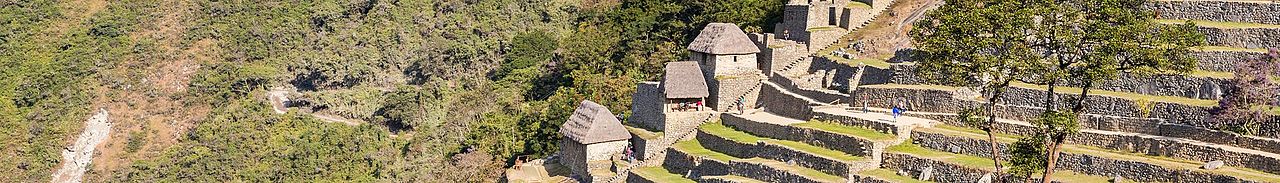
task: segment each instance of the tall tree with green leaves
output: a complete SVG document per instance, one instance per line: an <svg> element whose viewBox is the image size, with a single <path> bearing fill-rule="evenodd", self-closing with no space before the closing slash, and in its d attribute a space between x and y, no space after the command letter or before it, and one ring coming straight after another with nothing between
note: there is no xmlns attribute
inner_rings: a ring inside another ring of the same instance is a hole
<svg viewBox="0 0 1280 183"><path fill-rule="evenodd" d="M1035 70L1036 52L1027 38L1035 25L1034 12L1031 5L1022 1L1002 0L960 0L949 2L935 10L929 12L925 18L915 23L911 36L920 52L918 68L921 74L931 82L948 85L978 88L983 94L984 105L967 109L960 116L961 120L986 132L991 145L992 159L1000 159L1000 151L997 147L994 132L995 117L993 112L1012 82L1028 75ZM995 161L995 171L1001 170L1001 162Z"/></svg>
<svg viewBox="0 0 1280 183"><path fill-rule="evenodd" d="M1035 18L1039 22L1034 35L1034 49L1042 51L1041 62L1045 70L1027 81L1048 85L1044 106L1045 112L1032 122L1040 128L1040 137L1028 137L1042 139L1046 150L1043 181L1048 182L1051 178L1063 144L1068 136L1079 133L1079 116L1088 112L1086 104L1090 91L1096 89L1097 83L1117 78L1122 74L1141 77L1162 74L1186 75L1195 70L1196 60L1190 55L1192 47L1204 45L1204 36L1197 32L1194 24L1190 22L1173 25L1162 24L1154 21L1155 12L1141 9L1146 0L1046 0L1035 2L1040 12ZM1063 103L1056 101L1055 87L1063 85L1081 88L1081 92ZM1058 110L1059 106L1068 108Z"/></svg>

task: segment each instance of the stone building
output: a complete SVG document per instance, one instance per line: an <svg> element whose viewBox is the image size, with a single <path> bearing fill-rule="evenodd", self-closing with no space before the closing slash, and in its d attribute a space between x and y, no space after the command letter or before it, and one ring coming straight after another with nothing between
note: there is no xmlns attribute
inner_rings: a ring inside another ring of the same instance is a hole
<svg viewBox="0 0 1280 183"><path fill-rule="evenodd" d="M665 98L663 106L664 113L675 112L704 111L704 106L705 98L709 96L707 85L705 79L698 63L691 61L684 61L680 62L667 62L663 82L660 83Z"/></svg>
<svg viewBox="0 0 1280 183"><path fill-rule="evenodd" d="M559 131L564 137L560 143L560 163L567 167L576 175L590 181L595 175L610 176L614 175L610 169L612 164L611 157L622 153L627 144L627 140L631 138L630 134L621 123L606 107L588 100L583 100L566 122L562 126Z"/></svg>
<svg viewBox="0 0 1280 183"><path fill-rule="evenodd" d="M740 105L749 105L754 103L760 82L764 77L758 67L757 55L760 51L756 43L745 34L738 26L728 23L712 23L707 25L688 47L692 52L691 57L701 65L706 78L710 96L707 105L717 111L726 111L735 110ZM739 104L739 99L746 100Z"/></svg>
<svg viewBox="0 0 1280 183"><path fill-rule="evenodd" d="M702 67L705 76L709 77L727 75L750 74L758 73L756 53L760 52L755 43L736 25L728 23L710 23L699 34L687 48L693 52L691 55L691 60L697 61Z"/></svg>

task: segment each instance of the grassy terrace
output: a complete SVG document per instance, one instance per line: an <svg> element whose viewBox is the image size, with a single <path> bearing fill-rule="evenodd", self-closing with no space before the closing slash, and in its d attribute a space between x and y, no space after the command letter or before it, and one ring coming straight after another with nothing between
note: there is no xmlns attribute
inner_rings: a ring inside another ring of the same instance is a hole
<svg viewBox="0 0 1280 183"><path fill-rule="evenodd" d="M748 162L761 164L772 167L799 175L817 180L821 182L842 183L847 181L847 179L836 176L827 174L817 170L802 167L794 165L788 165L787 163L761 158L753 158L749 159L741 160L743 162Z"/></svg>
<svg viewBox="0 0 1280 183"><path fill-rule="evenodd" d="M1216 21L1194 20L1189 20L1191 22L1198 26L1206 27L1221 28L1280 28L1280 25L1267 24L1244 22L1226 22ZM1156 21L1160 23L1167 24L1182 24L1187 22L1188 20L1165 19L1157 19Z"/></svg>
<svg viewBox="0 0 1280 183"><path fill-rule="evenodd" d="M762 141L787 147L808 153L841 161L848 162L863 160L864 157L853 156L843 152L824 148L807 144L806 143L786 140L782 140L759 137L740 131L735 130L720 123L709 123L699 127L704 131L710 134L725 138L737 142L750 144L754 144L758 141Z"/></svg>
<svg viewBox="0 0 1280 183"><path fill-rule="evenodd" d="M791 126L819 130L844 135L863 138L874 141L885 141L894 140L896 137L892 135L878 132L874 130L865 128L848 126L829 122L812 120L808 122L792 124Z"/></svg>
<svg viewBox="0 0 1280 183"><path fill-rule="evenodd" d="M1062 147L1064 153L1085 154L1102 157L1115 160L1126 160L1153 164L1167 167L1171 167L1197 171L1209 172L1224 175L1265 182L1280 182L1280 175L1276 175L1263 172L1257 170L1228 166L1223 167L1215 170L1205 170L1199 169L1203 162L1148 155L1139 153L1125 152L1097 147L1067 144ZM980 130L946 125L939 125L932 128L928 128L920 129L921 132L939 133L976 139L987 139L986 134ZM1007 144L1014 142L1020 137L1012 135L996 133L997 141ZM985 162L989 163L992 161L986 158Z"/></svg>
<svg viewBox="0 0 1280 183"><path fill-rule="evenodd" d="M850 1L846 6L851 8L855 8L870 9L873 7L869 5L862 2L854 1Z"/></svg>
<svg viewBox="0 0 1280 183"><path fill-rule="evenodd" d="M1268 49L1258 49L1242 48L1234 47L1214 46L1204 46L1200 47L1196 47L1192 49L1198 49L1201 51L1234 51L1245 52L1266 53Z"/></svg>
<svg viewBox="0 0 1280 183"><path fill-rule="evenodd" d="M678 150L685 153L689 154L693 156L710 158L715 160L727 162L732 160L741 159L707 149L700 144L697 140L689 140L687 141L682 141L674 144L673 147Z"/></svg>
<svg viewBox="0 0 1280 183"><path fill-rule="evenodd" d="M658 139L658 138L663 136L663 132L651 132L647 130L644 129L631 126L630 127L630 124L623 126L632 134L638 136L643 139Z"/></svg>
<svg viewBox="0 0 1280 183"><path fill-rule="evenodd" d="M633 171L635 174L655 182L672 183L695 183L695 181L685 178L680 175L669 172L661 167L640 167Z"/></svg>
<svg viewBox="0 0 1280 183"><path fill-rule="evenodd" d="M994 163L991 159L975 156L959 154L934 150L922 147L918 145L910 143L902 143L902 144L891 146L887 149L887 152L910 154L914 156L924 158L946 162L967 167L989 170L994 168Z"/></svg>
<svg viewBox="0 0 1280 183"><path fill-rule="evenodd" d="M1135 93L1100 90L1093 90L1089 92L1093 95L1117 97L1136 101L1141 100L1165 102L1208 107L1217 106L1218 102L1214 100L1206 100L1172 96L1163 96L1139 94ZM1082 92L1082 89L1073 87L1055 87L1055 92L1067 94L1078 94ZM1037 89L1038 90L1047 90L1047 86L1041 85L1036 85L1025 83L1014 83L1013 86L1017 87Z"/></svg>
<svg viewBox="0 0 1280 183"><path fill-rule="evenodd" d="M819 27L812 27L807 29L807 32L814 32L821 31L836 30L841 28L834 26L821 26Z"/></svg>
<svg viewBox="0 0 1280 183"><path fill-rule="evenodd" d="M713 178L717 178L722 180L726 180L739 183L764 183L766 182L745 177L738 176L732 175L724 175L720 176L709 176L703 177L708 179Z"/></svg>
<svg viewBox="0 0 1280 183"><path fill-rule="evenodd" d="M855 66L860 64L878 68L883 69L888 69L891 65L889 62L885 61L888 58L869 58L851 59L847 59L833 55L831 52L826 52L821 54L821 57L829 59L833 61L847 65Z"/></svg>
<svg viewBox="0 0 1280 183"><path fill-rule="evenodd" d="M929 181L923 181L904 176L899 175L893 170L885 169L882 168L878 169L874 169L862 171L856 174L866 176L872 177L891 182L902 183L926 183Z"/></svg>

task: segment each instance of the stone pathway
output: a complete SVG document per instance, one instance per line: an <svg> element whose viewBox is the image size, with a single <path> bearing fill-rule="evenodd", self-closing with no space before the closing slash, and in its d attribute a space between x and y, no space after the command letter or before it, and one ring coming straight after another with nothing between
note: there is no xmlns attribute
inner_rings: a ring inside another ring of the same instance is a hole
<svg viewBox="0 0 1280 183"><path fill-rule="evenodd" d="M72 182L76 183L81 182L82 177L87 169L93 158L96 146L107 139L112 125L109 120L109 115L107 109L99 109L99 112L94 115L86 121L84 130L73 145L62 152L63 160L63 166L53 173L51 182Z"/></svg>
<svg viewBox="0 0 1280 183"><path fill-rule="evenodd" d="M760 111L762 112L756 112L744 115L740 115L741 117L755 121L763 122L773 124L787 126L798 123L802 123L806 122L806 121L779 116L771 113Z"/></svg>

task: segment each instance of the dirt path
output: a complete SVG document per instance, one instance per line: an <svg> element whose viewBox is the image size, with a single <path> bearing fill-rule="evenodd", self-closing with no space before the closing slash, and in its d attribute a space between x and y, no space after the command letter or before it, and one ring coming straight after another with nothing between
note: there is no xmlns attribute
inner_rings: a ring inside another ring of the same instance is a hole
<svg viewBox="0 0 1280 183"><path fill-rule="evenodd" d="M63 166L54 173L51 182L79 182L81 181L87 167L92 160L97 146L102 142L108 138L112 126L106 109L98 109L100 111L87 120L85 128L73 145L62 152L63 160Z"/></svg>
<svg viewBox="0 0 1280 183"><path fill-rule="evenodd" d="M291 91L279 90L275 90L267 92L269 102L272 106L273 110L278 114L286 114L289 108L285 105L289 100L287 96ZM363 123L356 120L349 119L342 117L325 114L317 113L305 113L314 117L325 121L332 122L341 123L353 126Z"/></svg>

